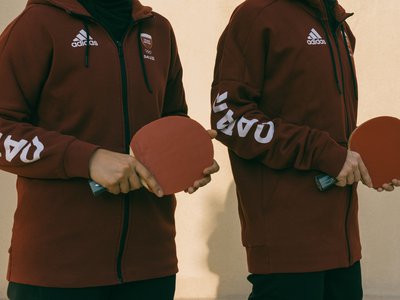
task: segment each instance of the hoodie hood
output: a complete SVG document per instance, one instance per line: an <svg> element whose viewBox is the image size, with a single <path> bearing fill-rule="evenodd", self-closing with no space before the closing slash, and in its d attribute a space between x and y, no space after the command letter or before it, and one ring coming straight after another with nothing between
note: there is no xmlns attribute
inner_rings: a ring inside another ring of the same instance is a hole
<svg viewBox="0 0 400 300"><path fill-rule="evenodd" d="M90 13L76 0L28 0L27 6L34 5L45 5L54 6L64 10L68 13L72 14L83 15L81 16L91 17ZM152 16L152 8L147 6L143 6L138 0L132 0L132 16L133 20L138 21L138 20Z"/></svg>
<svg viewBox="0 0 400 300"><path fill-rule="evenodd" d="M301 2L312 8L315 15L320 17L325 20L328 18L325 6L324 0L298 0ZM336 1L334 1L334 15L337 21L340 23L344 22L347 18L353 15L353 13L347 13L343 7Z"/></svg>

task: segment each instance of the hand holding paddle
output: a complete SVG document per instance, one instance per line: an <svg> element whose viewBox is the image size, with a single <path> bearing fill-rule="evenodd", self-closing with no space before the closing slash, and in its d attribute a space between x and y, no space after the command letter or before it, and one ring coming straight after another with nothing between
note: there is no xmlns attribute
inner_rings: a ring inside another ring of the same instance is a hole
<svg viewBox="0 0 400 300"><path fill-rule="evenodd" d="M163 197L163 191L154 177L136 158L130 155L118 153L102 149L98 149L93 155L90 164L90 175L94 182L101 186L109 192L113 194L126 193L143 187L144 186L155 193L159 197Z"/></svg>
<svg viewBox="0 0 400 300"><path fill-rule="evenodd" d="M206 185L211 181L211 175L219 171L220 168L217 162L214 159L213 164L213 165L207 168L203 171L204 177L201 179L196 181L193 185L193 186L185 190L185 192L191 194L198 190L197 189ZM211 139L214 139L217 135L217 131L213 130L207 130L208 134L209 134Z"/></svg>
<svg viewBox="0 0 400 300"><path fill-rule="evenodd" d="M322 191L327 190L330 186L335 185L344 186L360 180L368 186L371 186L379 191L392 191L395 186L399 186L400 172L400 120L394 117L380 116L369 120L360 125L350 136L349 145L349 150L345 165L337 178L324 174L316 176L315 181L318 187Z"/></svg>
<svg viewBox="0 0 400 300"><path fill-rule="evenodd" d="M361 180L368 187L372 188L372 183L371 178L365 165L360 155L356 152L348 150L346 160L339 174L336 178L336 185L342 187L348 185L352 185L352 184Z"/></svg>
<svg viewBox="0 0 400 300"><path fill-rule="evenodd" d="M377 189L378 192L386 191L390 192L394 190L396 186L397 187L400 187L400 180L396 179L393 179L391 183L384 183L382 187Z"/></svg>
<svg viewBox="0 0 400 300"><path fill-rule="evenodd" d="M178 116L172 116L159 119L148 124L139 130L132 139L130 145L132 156L125 154L108 154L109 166L105 166L105 160L99 173L97 167L92 167L96 156L91 163L91 176L93 180L89 182L92 191L95 196L99 195L108 189L111 193L127 192L144 186L159 196L172 194L185 190L191 193L200 187L206 185L210 180L210 174L218 171L219 167L213 159L213 148L211 139L216 133L212 131L208 132L198 123L190 118ZM107 184L106 189L101 183ZM100 152L103 156L108 153Z"/></svg>

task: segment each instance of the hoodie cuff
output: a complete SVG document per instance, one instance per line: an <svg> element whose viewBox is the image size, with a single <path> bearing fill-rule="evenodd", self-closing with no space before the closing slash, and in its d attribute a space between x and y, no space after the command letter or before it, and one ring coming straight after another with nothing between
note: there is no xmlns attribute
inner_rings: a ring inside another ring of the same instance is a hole
<svg viewBox="0 0 400 300"><path fill-rule="evenodd" d="M82 141L76 140L70 144L67 148L65 154L64 167L67 177L71 178L76 177L80 177L89 179L90 175L89 168L89 163L92 156L95 151L101 147L96 145L95 145Z"/></svg>
<svg viewBox="0 0 400 300"><path fill-rule="evenodd" d="M333 177L337 177L341 170L346 160L347 156L347 149L337 143L333 140L328 140L328 141L324 148L321 152L317 160L316 164L315 169L319 170Z"/></svg>

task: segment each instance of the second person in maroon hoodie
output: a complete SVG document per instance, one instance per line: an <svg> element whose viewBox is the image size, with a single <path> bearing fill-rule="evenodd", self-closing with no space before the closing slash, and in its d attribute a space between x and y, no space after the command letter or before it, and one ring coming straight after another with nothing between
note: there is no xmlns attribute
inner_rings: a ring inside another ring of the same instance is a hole
<svg viewBox="0 0 400 300"><path fill-rule="evenodd" d="M356 182L361 181L371 187L369 174L358 154L347 150L348 137L356 126L357 106L357 84L353 56L355 39L345 20L351 16L334 0L247 0L235 10L219 42L212 91L211 125L218 131L217 139L227 146L237 190L243 244L246 248L251 281L253 288L249 300L362 300L361 274L360 270L361 248L358 227ZM337 178L337 186L323 193L315 186L314 177L322 172ZM385 190L392 190L399 182L394 180L392 185L384 185Z"/></svg>

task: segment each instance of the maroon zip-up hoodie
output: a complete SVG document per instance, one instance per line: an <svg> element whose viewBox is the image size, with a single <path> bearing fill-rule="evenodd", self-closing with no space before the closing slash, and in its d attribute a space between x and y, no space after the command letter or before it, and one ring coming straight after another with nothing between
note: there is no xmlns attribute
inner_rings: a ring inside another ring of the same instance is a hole
<svg viewBox="0 0 400 300"><path fill-rule="evenodd" d="M309 272L349 266L361 258L357 213L358 207L356 190L349 186L345 188L335 187L324 193L320 192L315 185L314 176L322 172L336 177L343 166L347 154L346 145L349 134L355 127L357 107L357 87L353 58L355 39L345 21L349 16L336 2L333 13L335 29L331 29L324 0L247 0L236 9L219 42L212 93L212 127L218 130L218 139L228 147L238 196L243 243L247 250L249 272L261 274L287 272Z"/></svg>
<svg viewBox="0 0 400 300"><path fill-rule="evenodd" d="M98 147L127 154L130 137L144 125L166 115L186 115L187 111L182 83L182 70L172 29L167 20L147 7L142 6L137 0L133 1L132 23L123 41L116 43L102 26L96 22L76 0L30 0L22 14L7 27L0 39L0 169L17 174L18 206L15 214L9 262L8 280L20 283L53 287L80 287L106 285L171 275L177 273L174 214L176 203L173 195L160 199L143 189L124 195L117 196L106 193L95 199L88 185L89 159Z"/></svg>

